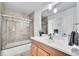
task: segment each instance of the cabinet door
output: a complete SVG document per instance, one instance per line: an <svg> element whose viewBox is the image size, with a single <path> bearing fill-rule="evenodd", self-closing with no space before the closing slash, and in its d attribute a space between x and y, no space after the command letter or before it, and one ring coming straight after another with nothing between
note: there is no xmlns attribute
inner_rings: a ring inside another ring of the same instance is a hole
<svg viewBox="0 0 79 59"><path fill-rule="evenodd" d="M62 52L57 50L53 50L53 56L68 56L68 55Z"/></svg>
<svg viewBox="0 0 79 59"><path fill-rule="evenodd" d="M38 49L38 56L50 56L48 55L50 54L45 51L39 48Z"/></svg>
<svg viewBox="0 0 79 59"><path fill-rule="evenodd" d="M59 52L61 53L56 53L52 55L54 56L69 56L67 54L63 53Z"/></svg>
<svg viewBox="0 0 79 59"><path fill-rule="evenodd" d="M37 48L33 43L32 46L32 56L37 56Z"/></svg>

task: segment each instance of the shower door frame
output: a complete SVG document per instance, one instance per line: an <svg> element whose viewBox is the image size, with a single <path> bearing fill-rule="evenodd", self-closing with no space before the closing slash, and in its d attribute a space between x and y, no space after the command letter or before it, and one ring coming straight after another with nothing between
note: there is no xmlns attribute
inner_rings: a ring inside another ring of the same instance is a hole
<svg viewBox="0 0 79 59"><path fill-rule="evenodd" d="M2 18L3 18L1 13L0 15L0 55L1 57L2 45Z"/></svg>
<svg viewBox="0 0 79 59"><path fill-rule="evenodd" d="M8 17L10 16L5 16L1 15L1 18L0 25L1 23L0 28L0 54L1 56L1 51L4 50L12 48L23 45L24 45L26 44L22 44L15 46L8 48L2 49L3 45L2 44L3 39L2 41L2 21L5 21L3 19L5 18L3 17ZM25 21L27 20L23 20L21 21ZM16 18L14 17L13 17L11 18ZM20 19L19 17L18 19ZM29 20L29 22L30 22L30 21ZM27 44L28 44L28 43L27 42Z"/></svg>

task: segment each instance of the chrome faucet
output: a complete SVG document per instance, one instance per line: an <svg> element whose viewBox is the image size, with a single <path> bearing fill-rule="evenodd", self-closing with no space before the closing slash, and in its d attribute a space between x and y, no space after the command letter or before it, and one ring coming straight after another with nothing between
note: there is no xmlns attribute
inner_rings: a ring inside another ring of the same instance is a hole
<svg viewBox="0 0 79 59"><path fill-rule="evenodd" d="M48 35L50 40L51 38L52 40L52 34L51 33Z"/></svg>

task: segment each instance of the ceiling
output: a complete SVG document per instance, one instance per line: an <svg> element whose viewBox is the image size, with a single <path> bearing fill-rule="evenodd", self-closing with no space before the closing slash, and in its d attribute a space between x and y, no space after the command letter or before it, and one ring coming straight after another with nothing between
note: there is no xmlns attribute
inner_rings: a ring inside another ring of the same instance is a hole
<svg viewBox="0 0 79 59"><path fill-rule="evenodd" d="M74 2L59 2L58 4L51 9L53 10L48 11L50 10L46 10L42 13L43 17L47 16L54 15L53 11L54 7L56 7L58 10L57 14L58 13L64 11L67 9L71 8L76 6L76 3Z"/></svg>
<svg viewBox="0 0 79 59"><path fill-rule="evenodd" d="M4 2L5 8L8 10L19 12L29 14L33 12L33 11L42 7L48 3L46 2Z"/></svg>
<svg viewBox="0 0 79 59"><path fill-rule="evenodd" d="M44 7L45 6L47 6L49 2L4 2L4 3L6 10L17 11L15 12L26 13L28 15L32 13L33 11L34 13L34 10L40 9ZM76 3L74 2L59 2L56 6L57 10L58 8L58 13L63 11L76 5ZM53 7L52 10L48 11L50 10L46 10L41 14L44 16L48 16L54 14L53 11Z"/></svg>

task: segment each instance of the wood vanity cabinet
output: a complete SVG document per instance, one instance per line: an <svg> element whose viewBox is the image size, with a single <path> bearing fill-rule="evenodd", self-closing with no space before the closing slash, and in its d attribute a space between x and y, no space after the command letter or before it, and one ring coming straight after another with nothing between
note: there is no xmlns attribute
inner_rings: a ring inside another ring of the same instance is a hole
<svg viewBox="0 0 79 59"><path fill-rule="evenodd" d="M34 44L32 44L32 55L35 56L37 55L37 46Z"/></svg>
<svg viewBox="0 0 79 59"><path fill-rule="evenodd" d="M42 49L38 48L38 50L37 55L40 56L49 56L49 53L48 53Z"/></svg>
<svg viewBox="0 0 79 59"><path fill-rule="evenodd" d="M32 40L32 49L31 50L32 56L69 56L69 55L54 48L52 48L44 44L34 40Z"/></svg>

